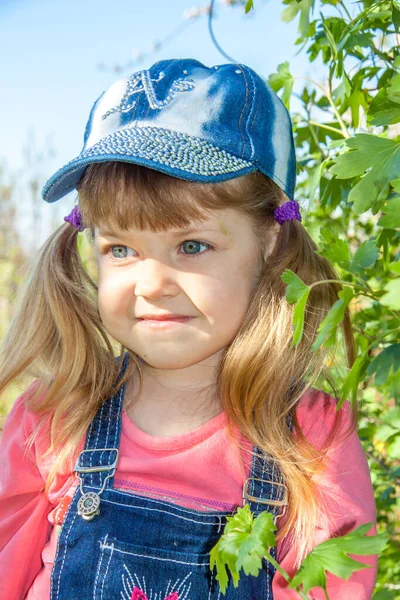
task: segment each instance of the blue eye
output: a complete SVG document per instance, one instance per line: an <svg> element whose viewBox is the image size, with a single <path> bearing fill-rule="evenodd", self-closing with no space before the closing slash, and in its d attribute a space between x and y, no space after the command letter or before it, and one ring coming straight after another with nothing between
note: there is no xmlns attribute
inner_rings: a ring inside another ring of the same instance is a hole
<svg viewBox="0 0 400 600"><path fill-rule="evenodd" d="M205 254L210 250L214 250L213 246L207 243L196 240L186 240L178 246L182 248L186 246L186 251L183 252L184 256L192 257L196 258ZM108 256L109 260L116 262L120 262L130 257L134 256L134 254L127 254L130 252L135 253L135 250L125 245L109 245L104 250L104 254ZM205 250L199 251L201 246L205 247Z"/></svg>
<svg viewBox="0 0 400 600"><path fill-rule="evenodd" d="M127 252L128 250L132 250L132 249L126 246L122 245L111 245L108 250L111 251L112 255L112 259L118 260L119 259L123 259L128 257ZM117 255L113 255L115 250L117 251Z"/></svg>
<svg viewBox="0 0 400 600"><path fill-rule="evenodd" d="M200 241L192 240L187 240L180 245L183 247L187 245L188 252L189 250L188 255L192 255L196 256L197 254L196 250L197 250L199 246L205 246L207 250L212 249L211 245ZM200 254L204 254L204 252L200 252Z"/></svg>

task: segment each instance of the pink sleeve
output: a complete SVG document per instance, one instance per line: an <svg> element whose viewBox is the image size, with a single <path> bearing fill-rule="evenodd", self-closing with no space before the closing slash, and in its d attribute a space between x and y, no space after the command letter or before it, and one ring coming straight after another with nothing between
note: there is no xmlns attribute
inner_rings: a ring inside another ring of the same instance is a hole
<svg viewBox="0 0 400 600"><path fill-rule="evenodd" d="M37 416L28 410L25 405L25 399L37 382L33 382L26 392L17 398L6 420L0 443L0 598L18 600L22 600L42 566L41 553L49 537L51 526L46 518L53 507L44 493L44 481L36 463L34 445L29 453L24 443L36 424Z"/></svg>
<svg viewBox="0 0 400 600"><path fill-rule="evenodd" d="M343 535L350 532L362 524L373 522L374 524L368 535L376 534L376 508L368 464L357 433L353 433L343 440L333 441L327 452L324 472L316 477L321 503L325 508L325 516L321 517L315 531L313 547L333 537ZM315 447L321 447L328 434L335 412L335 400L326 393L316 390L300 401L297 412L300 427L310 443ZM368 600L372 599L376 577L378 556L353 556L358 561L372 565L353 574L347 582L329 573L327 575L327 589L330 600ZM278 562L292 577L295 572L296 548L290 545L285 537L278 545ZM298 592L287 589L285 579L277 572L273 580L273 600L299 600ZM343 416L340 431L344 430L350 422L350 406L347 401L342 409ZM307 594L314 600L324 600L325 596L322 588L315 588Z"/></svg>

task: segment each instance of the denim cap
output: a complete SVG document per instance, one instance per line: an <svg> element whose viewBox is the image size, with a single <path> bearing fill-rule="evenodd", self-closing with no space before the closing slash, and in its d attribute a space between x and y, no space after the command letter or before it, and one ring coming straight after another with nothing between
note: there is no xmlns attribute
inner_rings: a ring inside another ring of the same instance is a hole
<svg viewBox="0 0 400 600"><path fill-rule="evenodd" d="M93 163L117 161L139 164L181 179L204 183L224 181L258 170L268 176L293 200L296 175L296 163L290 115L281 100L263 79L252 69L242 64L225 64L209 67L194 59L171 59L157 62L147 70L142 70L116 81L94 103L85 129L83 149L80 154L57 171L45 184L42 191L43 199L51 204L76 188L87 166Z"/></svg>

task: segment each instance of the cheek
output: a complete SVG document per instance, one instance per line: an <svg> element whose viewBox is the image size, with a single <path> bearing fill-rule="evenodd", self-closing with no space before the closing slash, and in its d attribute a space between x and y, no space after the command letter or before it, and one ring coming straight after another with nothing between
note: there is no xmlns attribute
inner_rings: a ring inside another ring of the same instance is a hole
<svg viewBox="0 0 400 600"><path fill-rule="evenodd" d="M193 295L198 299L198 309L206 315L211 323L218 327L222 325L224 329L231 324L233 329L237 329L241 322L248 308L252 291L254 276L250 268L238 270L226 269L215 276L211 278L202 278L197 284L197 294Z"/></svg>
<svg viewBox="0 0 400 600"><path fill-rule="evenodd" d="M98 284L98 301L99 311L102 317L110 316L114 314L122 314L123 310L129 305L128 298L129 294L126 279L117 276L117 274L113 276L107 275L103 273L99 273Z"/></svg>

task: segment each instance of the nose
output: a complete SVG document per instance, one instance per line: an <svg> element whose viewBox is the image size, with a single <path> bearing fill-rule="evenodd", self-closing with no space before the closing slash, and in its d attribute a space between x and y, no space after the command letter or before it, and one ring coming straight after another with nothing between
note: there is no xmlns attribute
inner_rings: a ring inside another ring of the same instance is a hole
<svg viewBox="0 0 400 600"><path fill-rule="evenodd" d="M179 291L179 287L174 270L166 264L150 258L141 261L141 265L137 265L135 272L134 292L135 296L142 296L148 298L157 298L167 296L173 296L177 295Z"/></svg>

